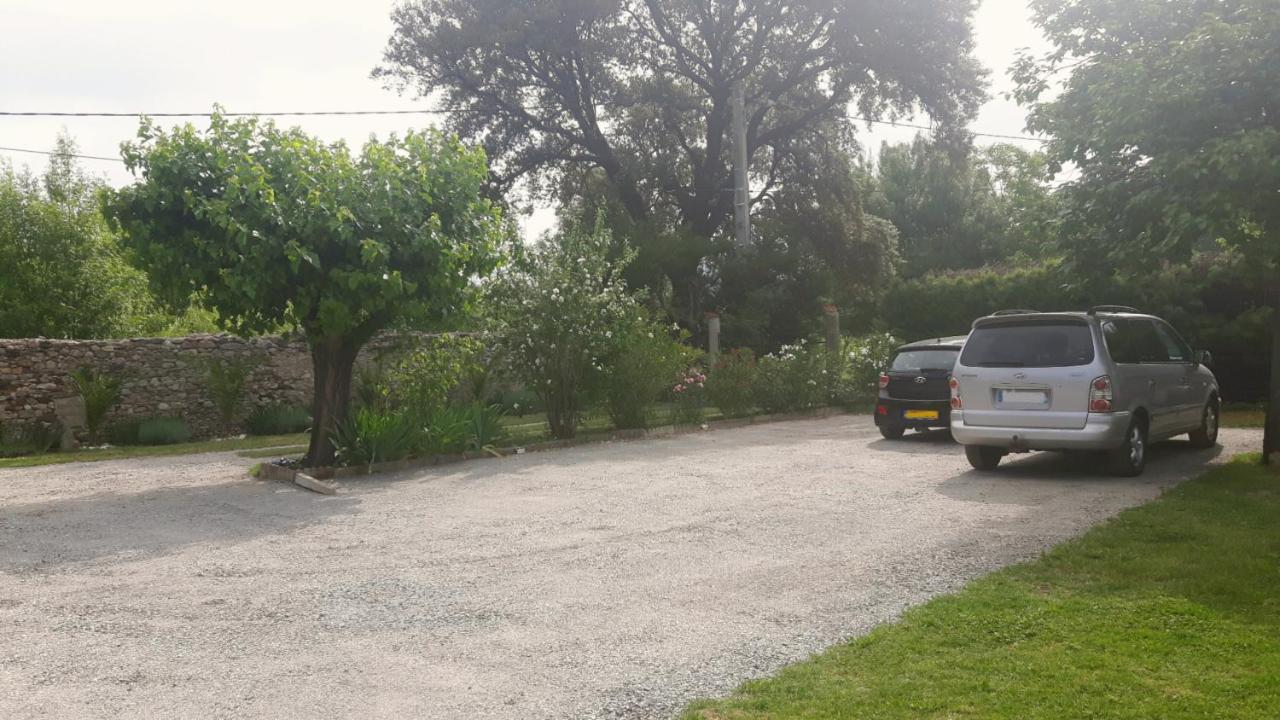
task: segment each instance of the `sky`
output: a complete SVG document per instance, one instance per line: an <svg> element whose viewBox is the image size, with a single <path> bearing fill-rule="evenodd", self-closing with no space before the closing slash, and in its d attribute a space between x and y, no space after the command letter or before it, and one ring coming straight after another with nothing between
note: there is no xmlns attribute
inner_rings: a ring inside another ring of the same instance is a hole
<svg viewBox="0 0 1280 720"><path fill-rule="evenodd" d="M208 112L216 102L232 112L369 109L385 110L422 109L423 102L387 89L370 77L391 32L390 12L396 0L220 0L216 3L180 0L4 0L0 9L0 110L58 112ZM990 69L990 99L969 128L974 131L1024 136L1025 110L1001 96L1013 88L1006 72L1019 48L1045 49L1045 40L1030 22L1025 0L983 0L974 21L977 57ZM0 117L0 146L48 151L63 127L74 137L82 154L118 157L120 143L131 139L139 126L136 118L38 118ZM433 124L431 116L281 118L280 123L299 125L314 135L359 146L369 137ZM877 124L862 130L862 145L873 150L883 141L907 142L919 131ZM119 162L83 160L82 165L117 186L131 181ZM553 223L552 210L544 207L522 221L526 235L537 235ZM45 156L0 150L16 166L45 167Z"/></svg>

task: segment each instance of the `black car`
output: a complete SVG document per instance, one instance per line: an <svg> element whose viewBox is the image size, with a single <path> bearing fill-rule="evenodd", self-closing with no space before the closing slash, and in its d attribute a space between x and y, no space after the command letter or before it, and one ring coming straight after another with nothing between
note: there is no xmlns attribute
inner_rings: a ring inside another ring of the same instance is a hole
<svg viewBox="0 0 1280 720"><path fill-rule="evenodd" d="M874 421L885 439L900 439L907 428L919 430L950 427L950 385L951 373L967 336L958 336L920 341L901 346L896 350L889 368L879 377L879 394Z"/></svg>

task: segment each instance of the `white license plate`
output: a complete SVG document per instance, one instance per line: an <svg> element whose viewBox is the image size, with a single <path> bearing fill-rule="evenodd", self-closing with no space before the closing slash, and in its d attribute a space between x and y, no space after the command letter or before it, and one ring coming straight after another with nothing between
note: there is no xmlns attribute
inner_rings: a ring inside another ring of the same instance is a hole
<svg viewBox="0 0 1280 720"><path fill-rule="evenodd" d="M1042 405L1047 403L1048 397L1046 391L1014 390L999 390L999 398L1000 403L1022 404L1035 404Z"/></svg>

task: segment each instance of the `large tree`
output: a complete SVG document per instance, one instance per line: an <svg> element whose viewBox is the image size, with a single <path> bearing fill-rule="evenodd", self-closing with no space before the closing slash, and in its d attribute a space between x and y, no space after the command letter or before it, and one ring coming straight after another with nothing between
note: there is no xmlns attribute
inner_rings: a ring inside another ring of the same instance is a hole
<svg viewBox="0 0 1280 720"><path fill-rule="evenodd" d="M498 211L479 195L488 173L484 154L440 133L411 133L382 142L370 140L355 157L343 143L326 144L299 131L252 119L231 120L215 114L205 132L188 125L166 131L144 120L137 143L125 144L122 154L139 181L117 192L109 210L161 296L179 305L198 293L226 328L245 334L269 331L284 325L300 329L310 345L314 372L314 417L307 463L315 467L333 463L331 432L347 414L354 361L362 347L379 331L405 321L438 321L460 311L478 276L492 269L505 226Z"/></svg>
<svg viewBox="0 0 1280 720"><path fill-rule="evenodd" d="M637 240L638 266L655 266L675 285L676 296L693 298L684 308L692 318L699 304L706 257L715 252L733 212L731 160L731 102L736 86L744 87L747 141L756 190L763 196L776 189L789 158L813 136L832 126L851 128L850 105L867 118L924 110L952 130L972 114L980 99L980 71L971 54L970 0L541 0L410 0L394 12L395 30L376 75L392 79L451 110L451 126L464 137L482 142L491 154L496 187L506 189L523 180L534 188L555 187L567 173L595 170L633 222L647 229ZM674 241L682 251L666 252Z"/></svg>
<svg viewBox="0 0 1280 720"><path fill-rule="evenodd" d="M1045 57L1024 57L1017 68L1020 99L1033 104L1029 127L1052 136L1049 152L1058 164L1074 164L1077 176L1063 188L1068 209L1063 238L1072 244L1077 267L1084 274L1104 276L1112 269L1141 273L1156 259L1185 260L1196 248L1227 244L1243 252L1251 264L1270 273L1268 305L1272 308L1270 405L1264 442L1267 458L1280 451L1280 13L1274 0L1034 0L1035 19L1056 48ZM1061 82L1061 90L1046 100L1046 91Z"/></svg>

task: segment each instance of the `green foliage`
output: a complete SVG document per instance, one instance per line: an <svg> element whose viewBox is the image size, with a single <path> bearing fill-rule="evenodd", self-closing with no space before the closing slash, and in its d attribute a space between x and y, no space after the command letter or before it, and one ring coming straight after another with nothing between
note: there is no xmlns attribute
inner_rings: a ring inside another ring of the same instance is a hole
<svg viewBox="0 0 1280 720"><path fill-rule="evenodd" d="M377 332L394 324L443 322L463 312L475 289L475 280L496 265L498 245L509 230L495 205L480 196L489 175L484 153L434 130L369 142L354 156L343 143L327 144L302 132L252 118L232 119L216 113L204 132L188 125L166 131L144 120L136 142L123 147L126 164L141 180L113 194L108 212L162 299L178 304L197 294L222 325L242 334L271 331L283 325L302 330L311 348L317 384L310 462L325 465L334 453L328 438L335 424L346 416L353 365L360 348Z"/></svg>
<svg viewBox="0 0 1280 720"><path fill-rule="evenodd" d="M890 333L874 333L862 336L843 338L841 350L829 366L829 376L835 379L835 385L830 398L835 404L848 404L872 399L877 396L879 374L889 367L894 351L903 343Z"/></svg>
<svg viewBox="0 0 1280 720"><path fill-rule="evenodd" d="M309 430L311 426L311 415L306 409L296 405L277 403L258 408L246 419L246 427L248 434L256 436L267 436L291 434Z"/></svg>
<svg viewBox="0 0 1280 720"><path fill-rule="evenodd" d="M134 446L139 445L138 432L141 422L140 418L125 418L123 419L115 420L107 425L104 433L106 442L112 446Z"/></svg>
<svg viewBox="0 0 1280 720"><path fill-rule="evenodd" d="M207 380L210 395L223 421L228 424L234 422L244 398L246 383L254 368L249 363L237 360L224 360L215 358L210 361L207 370L208 375Z"/></svg>
<svg viewBox="0 0 1280 720"><path fill-rule="evenodd" d="M707 377L700 367L691 367L680 373L675 383L670 389L672 404L672 420L674 425L698 425L703 421L707 402L707 394L706 389Z"/></svg>
<svg viewBox="0 0 1280 720"><path fill-rule="evenodd" d="M144 446L172 445L189 441L192 435L191 431L183 420L176 418L149 418L141 421L137 426L137 443Z"/></svg>
<svg viewBox="0 0 1280 720"><path fill-rule="evenodd" d="M473 416L467 407L452 405L436 407L424 420L419 421L416 453L424 456L458 454L468 450L473 430Z"/></svg>
<svg viewBox="0 0 1280 720"><path fill-rule="evenodd" d="M346 421L339 425L332 438L337 460L343 466L361 466L387 462L393 462L407 458L413 450L416 430L413 422L406 413L365 407L353 412Z"/></svg>
<svg viewBox="0 0 1280 720"><path fill-rule="evenodd" d="M102 184L79 170L74 163L75 144L65 136L60 136L49 168L40 179L0 163L0 337L107 338L143 334L154 325L159 316L147 288L146 276L128 264L115 236L110 232L98 208L97 194Z"/></svg>
<svg viewBox="0 0 1280 720"><path fill-rule="evenodd" d="M758 406L766 413L788 412L809 409L821 406L827 402L830 391L830 381L828 367L828 353L823 343L803 339L794 344L783 346L779 351L763 356L758 360L755 393Z"/></svg>
<svg viewBox="0 0 1280 720"><path fill-rule="evenodd" d="M612 334L635 317L639 303L620 276L632 256L629 252L618 258L610 258L611 235L599 220L593 228L575 226L532 247L517 248L511 264L501 269L491 286L487 302L496 333L515 372L545 405L552 434L558 438L573 437L592 390L599 388L604 370L603 362L613 346Z"/></svg>
<svg viewBox="0 0 1280 720"><path fill-rule="evenodd" d="M727 417L737 417L749 414L757 405L755 394L758 375L758 366L754 353L748 348L736 348L723 353L717 358L710 370L705 384L708 400Z"/></svg>
<svg viewBox="0 0 1280 720"><path fill-rule="evenodd" d="M480 402L474 402L466 407L468 418L468 449L474 451L493 451L499 441L504 437L505 433L502 421L505 414L499 405L487 405Z"/></svg>
<svg viewBox="0 0 1280 720"><path fill-rule="evenodd" d="M619 320L609 334L601 379L606 410L614 427L620 429L647 428L651 408L669 393L679 373L694 360L694 351L682 343L685 335L652 319L647 311L637 307Z"/></svg>
<svg viewBox="0 0 1280 720"><path fill-rule="evenodd" d="M471 336L451 334L435 336L423 347L401 355L391 366L386 377L387 392L395 405L423 415L443 406L453 399L482 373L485 345L480 339Z"/></svg>
<svg viewBox="0 0 1280 720"><path fill-rule="evenodd" d="M48 452L59 444L63 429L55 423L28 423L26 424L0 424L0 458L12 458L43 454Z"/></svg>
<svg viewBox="0 0 1280 720"><path fill-rule="evenodd" d="M70 374L70 380L85 404L86 428L90 437L96 439L101 431L108 412L118 403L121 397L122 384L120 380L100 371L84 366Z"/></svg>

